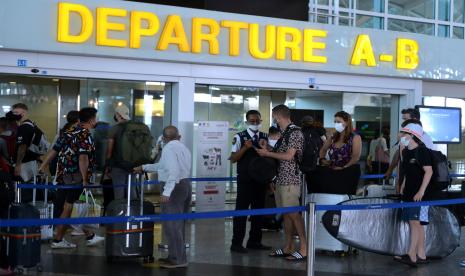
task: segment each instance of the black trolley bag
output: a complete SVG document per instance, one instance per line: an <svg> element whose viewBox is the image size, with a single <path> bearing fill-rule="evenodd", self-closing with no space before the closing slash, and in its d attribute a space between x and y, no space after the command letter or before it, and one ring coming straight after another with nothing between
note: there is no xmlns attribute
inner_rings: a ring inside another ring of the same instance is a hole
<svg viewBox="0 0 465 276"><path fill-rule="evenodd" d="M106 228L106 239L105 246L107 262L111 262L118 257L142 257L144 263L154 262L153 252L154 250L154 221L149 221L139 222L131 221L133 222L109 224ZM131 175L128 176L128 188L127 199L117 200L113 200L108 206L106 212L106 216L132 216L151 215L155 213L154 206L151 202L144 201L143 194L143 187L140 187L140 200L131 200ZM142 176L138 175L139 181L142 181Z"/></svg>
<svg viewBox="0 0 465 276"><path fill-rule="evenodd" d="M6 253L9 263L16 273L22 273L31 268L35 268L39 273L43 269L40 263L41 257L41 226L21 226L19 227L7 227L4 237L6 244ZM20 189L16 188L16 195L15 202L9 206L8 215L8 220L21 219L40 219L40 211L32 205L28 203L21 203L21 193Z"/></svg>

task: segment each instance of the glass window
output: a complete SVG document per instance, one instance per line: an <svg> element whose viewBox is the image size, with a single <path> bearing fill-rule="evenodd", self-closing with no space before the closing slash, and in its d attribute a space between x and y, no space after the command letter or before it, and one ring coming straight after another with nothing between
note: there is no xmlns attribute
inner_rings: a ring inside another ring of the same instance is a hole
<svg viewBox="0 0 465 276"><path fill-rule="evenodd" d="M454 22L463 23L464 21L464 14L465 0L454 0Z"/></svg>
<svg viewBox="0 0 465 276"><path fill-rule="evenodd" d="M450 1L452 0L438 0L438 20L447 21L449 21L450 17L450 9L451 5Z"/></svg>
<svg viewBox="0 0 465 276"><path fill-rule="evenodd" d="M348 9L352 7L351 2L353 1L351 0L339 0L339 7L343 8L347 8Z"/></svg>
<svg viewBox="0 0 465 276"><path fill-rule="evenodd" d="M390 14L406 16L413 17L418 17L423 18L434 19L435 11L435 0L389 0L388 5L389 12Z"/></svg>
<svg viewBox="0 0 465 276"><path fill-rule="evenodd" d="M328 6L329 4L329 0L317 0L317 4L321 5L325 5Z"/></svg>
<svg viewBox="0 0 465 276"><path fill-rule="evenodd" d="M449 37L450 35L450 27L446 25L439 25L438 28L438 36L441 37Z"/></svg>
<svg viewBox="0 0 465 276"><path fill-rule="evenodd" d="M384 12L384 0L357 0L356 5L357 10L371 11L374 12Z"/></svg>
<svg viewBox="0 0 465 276"><path fill-rule="evenodd" d="M339 25L344 26L352 26L352 18L350 17L348 12L340 12L339 15L340 15L339 20Z"/></svg>
<svg viewBox="0 0 465 276"><path fill-rule="evenodd" d="M359 27L365 28L382 29L384 28L383 23L383 18L364 15L357 15L356 26Z"/></svg>
<svg viewBox="0 0 465 276"><path fill-rule="evenodd" d="M464 135L465 127L465 100L456 98L446 98L446 107L456 107L461 108L462 112L462 144L452 144L448 145L448 158L451 163L452 167L452 172L461 174L465 173L465 139Z"/></svg>
<svg viewBox="0 0 465 276"><path fill-rule="evenodd" d="M114 124L114 111L115 107L124 104L130 109L131 118L137 121L144 122L151 130L153 137L158 138L162 133L163 127L170 123L171 118L170 113L171 99L171 84L163 82L141 82L102 80L81 80L80 84L81 96L81 107L88 106L93 106L98 109L98 121Z"/></svg>
<svg viewBox="0 0 465 276"><path fill-rule="evenodd" d="M453 27L453 38L465 39L464 38L464 28L460 27Z"/></svg>
<svg viewBox="0 0 465 276"><path fill-rule="evenodd" d="M0 117L4 117L6 113L10 111L12 105L19 103L25 103L28 107L28 117L35 122L44 132L49 142L52 142L57 132L58 116L58 98L59 80L48 78L27 77L5 76L0 76L0 100L1 106L0 113Z"/></svg>
<svg viewBox="0 0 465 276"><path fill-rule="evenodd" d="M434 35L434 25L429 23L424 23L411 21L403 20L392 19L388 19L388 30L395 31L408 32L417 33L421 34Z"/></svg>
<svg viewBox="0 0 465 276"><path fill-rule="evenodd" d="M317 18L317 23L329 24L330 20L329 19L329 11L327 10L322 9L318 9L317 12L318 13Z"/></svg>

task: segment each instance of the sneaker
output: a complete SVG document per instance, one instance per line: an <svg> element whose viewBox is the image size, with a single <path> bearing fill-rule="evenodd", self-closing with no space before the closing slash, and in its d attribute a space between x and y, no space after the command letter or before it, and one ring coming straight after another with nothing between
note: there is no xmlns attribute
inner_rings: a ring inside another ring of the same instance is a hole
<svg viewBox="0 0 465 276"><path fill-rule="evenodd" d="M71 233L71 236L82 236L86 234L81 230L75 230L77 229L73 230Z"/></svg>
<svg viewBox="0 0 465 276"><path fill-rule="evenodd" d="M95 246L100 243L104 241L105 240L104 237L101 237L95 234L94 233L94 237L86 242L86 246L90 247Z"/></svg>
<svg viewBox="0 0 465 276"><path fill-rule="evenodd" d="M464 260L459 263L461 267L465 267L465 260Z"/></svg>
<svg viewBox="0 0 465 276"><path fill-rule="evenodd" d="M64 239L63 239L59 242L55 242L54 240L51 244L51 248L54 249L67 249L76 248L77 246L78 245L69 242Z"/></svg>

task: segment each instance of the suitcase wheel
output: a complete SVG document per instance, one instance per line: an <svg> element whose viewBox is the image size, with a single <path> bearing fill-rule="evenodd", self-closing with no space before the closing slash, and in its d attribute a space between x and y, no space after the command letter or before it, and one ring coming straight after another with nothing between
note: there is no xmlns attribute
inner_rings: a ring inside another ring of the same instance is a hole
<svg viewBox="0 0 465 276"><path fill-rule="evenodd" d="M39 264L36 266L36 271L39 272L43 272L43 266Z"/></svg>
<svg viewBox="0 0 465 276"><path fill-rule="evenodd" d="M153 256L145 256L143 259L143 263L146 264L150 263L154 263L155 260Z"/></svg>
<svg viewBox="0 0 465 276"><path fill-rule="evenodd" d="M18 267L14 269L14 273L17 274L21 275L25 273L23 272L25 272L23 268L19 267Z"/></svg>

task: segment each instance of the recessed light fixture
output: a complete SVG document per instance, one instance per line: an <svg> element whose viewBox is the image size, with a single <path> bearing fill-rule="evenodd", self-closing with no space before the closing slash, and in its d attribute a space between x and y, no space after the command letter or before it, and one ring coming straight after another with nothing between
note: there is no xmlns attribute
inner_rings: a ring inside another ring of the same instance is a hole
<svg viewBox="0 0 465 276"><path fill-rule="evenodd" d="M12 81L8 83L12 84L10 85L15 85L17 83L13 81Z"/></svg>

